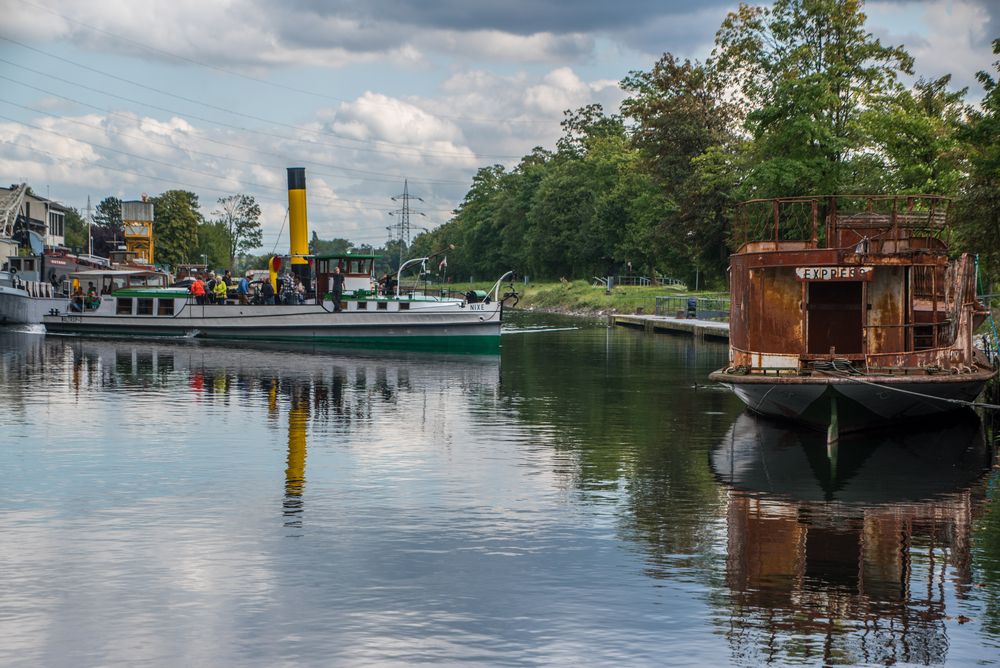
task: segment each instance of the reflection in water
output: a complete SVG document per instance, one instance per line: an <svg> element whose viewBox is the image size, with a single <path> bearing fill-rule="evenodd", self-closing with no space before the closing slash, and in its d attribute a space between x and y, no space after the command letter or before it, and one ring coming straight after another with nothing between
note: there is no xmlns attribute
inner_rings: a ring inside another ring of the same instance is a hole
<svg viewBox="0 0 1000 668"><path fill-rule="evenodd" d="M725 345L581 324L505 336L499 359L157 342L81 340L0 332L0 558L9 587L0 587L0 665L295 665L449 663L464 665L620 665L881 662L967 663L1000 657L1000 513L990 513L980 474L989 459L975 421L913 439L884 438L877 447L845 441L832 470L822 440L742 416L740 400L705 383L705 374L726 362Z"/></svg>
<svg viewBox="0 0 1000 668"><path fill-rule="evenodd" d="M309 417L309 400L307 388L299 387L294 392L288 415L288 464L286 470L284 509L285 526L290 527L301 528L303 505L302 497L305 483L306 443L306 430ZM316 398L319 400L319 391Z"/></svg>
<svg viewBox="0 0 1000 668"><path fill-rule="evenodd" d="M789 428L743 413L712 456L713 471L729 488L726 518L728 531L726 584L730 591L725 632L737 662L909 663L940 664L948 660L949 642L946 626L949 596L962 601L972 585L970 531L984 489L978 484L993 461L978 417L970 413L949 424L918 432L855 436L842 440L836 463L827 459L824 435Z"/></svg>

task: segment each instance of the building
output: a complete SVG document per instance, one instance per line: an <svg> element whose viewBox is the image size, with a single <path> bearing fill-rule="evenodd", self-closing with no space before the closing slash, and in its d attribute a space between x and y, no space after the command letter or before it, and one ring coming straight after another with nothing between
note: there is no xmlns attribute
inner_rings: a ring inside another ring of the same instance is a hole
<svg viewBox="0 0 1000 668"><path fill-rule="evenodd" d="M8 218L8 222L0 232L0 238L9 239L14 238L26 223L28 230L38 235L44 245L53 247L65 245L65 218L68 208L59 203L39 196L27 190L22 197L18 196L18 185L7 188L0 188L0 203L7 202L9 206L17 206L16 215Z"/></svg>

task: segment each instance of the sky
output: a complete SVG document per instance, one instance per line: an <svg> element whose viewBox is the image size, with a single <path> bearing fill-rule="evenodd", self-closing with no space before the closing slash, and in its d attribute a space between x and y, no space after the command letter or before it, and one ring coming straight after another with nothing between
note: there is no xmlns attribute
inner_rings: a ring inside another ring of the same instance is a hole
<svg viewBox="0 0 1000 668"><path fill-rule="evenodd" d="M240 192L253 195L261 205L265 252L288 250L286 167L306 167L309 228L323 238L343 237L378 246L388 239L406 182L411 201L413 233L445 223L462 200L478 168L496 163L511 167L535 146L554 148L564 111L596 102L615 112L624 95L617 83L632 70L649 70L664 51L695 60L709 56L717 27L737 3L723 0L284 0L0 0L0 183L27 182L39 194L83 210L110 195L129 200L177 188L196 192L205 218L212 218L220 197ZM1000 0L881 0L866 3L870 31L887 44L904 44L915 58L917 75L929 78L951 73L956 88L968 87L971 101L982 96L974 73L993 68L992 39L1000 36Z"/></svg>

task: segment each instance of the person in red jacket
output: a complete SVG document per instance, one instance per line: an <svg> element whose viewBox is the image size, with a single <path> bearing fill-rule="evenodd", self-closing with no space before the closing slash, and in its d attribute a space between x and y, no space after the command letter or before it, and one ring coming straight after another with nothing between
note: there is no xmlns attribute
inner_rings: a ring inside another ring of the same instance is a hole
<svg viewBox="0 0 1000 668"><path fill-rule="evenodd" d="M190 285L189 290L192 296L194 296L197 304L202 305L206 304L206 289L204 281L200 277L196 277L193 283Z"/></svg>

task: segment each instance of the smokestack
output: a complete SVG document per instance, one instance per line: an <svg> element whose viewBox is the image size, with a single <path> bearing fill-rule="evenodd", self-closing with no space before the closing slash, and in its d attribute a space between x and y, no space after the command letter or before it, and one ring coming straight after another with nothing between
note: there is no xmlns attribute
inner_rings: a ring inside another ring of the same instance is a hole
<svg viewBox="0 0 1000 668"><path fill-rule="evenodd" d="M309 262L303 256L308 255L308 229L306 204L305 169L300 167L287 168L290 244L291 265L307 264Z"/></svg>

